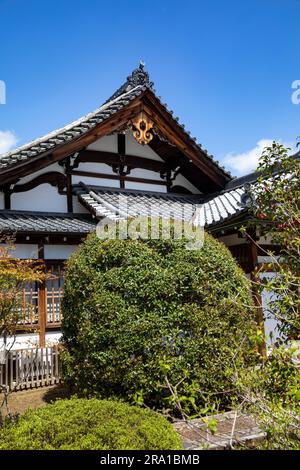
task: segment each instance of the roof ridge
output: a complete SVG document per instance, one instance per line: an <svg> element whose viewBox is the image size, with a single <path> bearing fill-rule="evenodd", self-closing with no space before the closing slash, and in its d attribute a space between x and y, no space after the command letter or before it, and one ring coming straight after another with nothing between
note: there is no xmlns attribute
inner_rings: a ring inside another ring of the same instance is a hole
<svg viewBox="0 0 300 470"><path fill-rule="evenodd" d="M112 95L108 99L105 103L110 101L125 93L130 91L137 86L146 86L151 89L153 89L154 83L150 79L148 71L147 72L145 68L145 64L141 59L139 65L136 69L133 70L133 71L127 78L125 83L118 88L116 92Z"/></svg>

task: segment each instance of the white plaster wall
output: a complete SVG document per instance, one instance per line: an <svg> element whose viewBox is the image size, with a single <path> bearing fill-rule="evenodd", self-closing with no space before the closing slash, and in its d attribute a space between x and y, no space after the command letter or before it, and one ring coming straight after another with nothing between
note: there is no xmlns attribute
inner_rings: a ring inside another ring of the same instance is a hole
<svg viewBox="0 0 300 470"><path fill-rule="evenodd" d="M90 162L84 162L79 164L78 168L74 169L77 171L83 171L99 173L103 173L108 174L110 175L115 174L110 166L104 163ZM73 175L72 178L73 179L75 175Z"/></svg>
<svg viewBox="0 0 300 470"><path fill-rule="evenodd" d="M35 347L39 347L39 335L36 333L31 333L27 334L17 334L15 338L9 338L7 341L7 348L11 350L24 349ZM53 346L57 344L60 340L62 335L61 332L46 332L46 346ZM3 338L0 337L0 350L4 347Z"/></svg>
<svg viewBox="0 0 300 470"><path fill-rule="evenodd" d="M279 333L277 329L278 322L277 321L269 310L268 306L270 301L271 300L275 300L275 292L268 292L265 290L263 290L262 295L262 301L264 313L266 318L264 323L265 327L266 340L268 347L279 337ZM270 279L276 275L276 273L268 272L260 274L260 277L266 279ZM271 340L270 334L272 334L272 338Z"/></svg>
<svg viewBox="0 0 300 470"><path fill-rule="evenodd" d="M44 245L44 253L45 259L62 259L62 260L66 259L76 250L77 246L78 245Z"/></svg>
<svg viewBox="0 0 300 470"><path fill-rule="evenodd" d="M126 154L131 155L139 156L156 160L163 161L148 145L143 146L137 143L132 134L132 131L128 131L125 138L126 140ZM88 146L87 149L92 150L100 150L109 152L118 153L118 147L117 134L114 135L102 137Z"/></svg>
<svg viewBox="0 0 300 470"><path fill-rule="evenodd" d="M166 193L167 191L167 189L165 185L161 185L149 184L133 182L126 181L125 184L125 189L130 189L141 190L151 192L157 192Z"/></svg>
<svg viewBox="0 0 300 470"><path fill-rule="evenodd" d="M133 136L131 131L126 133L126 154L136 156L138 156L155 160L160 161L164 161L147 145L142 146L142 145L137 143Z"/></svg>
<svg viewBox="0 0 300 470"><path fill-rule="evenodd" d="M173 186L179 185L182 186L187 189L194 194L201 194L199 190L182 175L180 174L179 173L173 182L172 181Z"/></svg>
<svg viewBox="0 0 300 470"><path fill-rule="evenodd" d="M73 212L76 213L90 213L79 201L77 196L73 196Z"/></svg>
<svg viewBox="0 0 300 470"><path fill-rule="evenodd" d="M77 175L73 175L72 178L72 184L77 184L80 182L82 182L88 185L100 186L105 187L119 188L120 184L119 180L115 180L102 178L97 178L82 176Z"/></svg>
<svg viewBox="0 0 300 470"><path fill-rule="evenodd" d="M2 192L0 192L0 209L4 209L4 193Z"/></svg>
<svg viewBox="0 0 300 470"><path fill-rule="evenodd" d="M136 169L131 170L130 175L129 173L128 177L134 177L150 179L154 179L158 181L166 181L160 178L160 174L157 172L152 171L144 169L134 168Z"/></svg>
<svg viewBox="0 0 300 470"><path fill-rule="evenodd" d="M11 199L11 209L16 210L36 211L57 212L67 212L67 200L66 195L59 195L57 188L52 186L48 184L42 184L32 190L20 193L16 193L12 194Z"/></svg>
<svg viewBox="0 0 300 470"><path fill-rule="evenodd" d="M38 245L34 244L14 244L15 248L11 253L12 257L22 259L37 259L38 257Z"/></svg>
<svg viewBox="0 0 300 470"><path fill-rule="evenodd" d="M88 146L87 149L92 150L98 150L116 153L118 152L118 150L117 135L111 135L109 136L105 136L97 140Z"/></svg>

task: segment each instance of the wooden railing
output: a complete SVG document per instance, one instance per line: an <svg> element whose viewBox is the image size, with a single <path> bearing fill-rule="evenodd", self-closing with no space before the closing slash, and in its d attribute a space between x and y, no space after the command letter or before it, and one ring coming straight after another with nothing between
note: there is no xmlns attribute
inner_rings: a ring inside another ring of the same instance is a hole
<svg viewBox="0 0 300 470"><path fill-rule="evenodd" d="M61 265L50 265L48 271L49 276L45 282L41 284L34 283L34 284L25 286L21 293L22 297L19 325L20 325L19 329L24 329L36 328L45 323L45 328L60 326L62 317L61 312L61 300L63 296L63 271Z"/></svg>
<svg viewBox="0 0 300 470"><path fill-rule="evenodd" d="M23 349L10 351L6 353L4 364L0 364L0 385L9 387L9 390L14 391L44 386L59 383L61 375L60 371L59 350L57 345L52 347Z"/></svg>

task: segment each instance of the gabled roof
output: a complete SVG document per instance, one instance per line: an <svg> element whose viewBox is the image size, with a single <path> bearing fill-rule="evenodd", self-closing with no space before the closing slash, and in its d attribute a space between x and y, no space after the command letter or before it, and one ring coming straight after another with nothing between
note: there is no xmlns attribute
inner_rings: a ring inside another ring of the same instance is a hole
<svg viewBox="0 0 300 470"><path fill-rule="evenodd" d="M44 153L50 150L52 151L57 148L73 140L77 139L92 129L97 125L126 106L131 101L140 95L147 87L147 84L143 86L137 86L103 105L94 111L71 123L48 134L40 138L26 144L12 151L0 155L0 172L5 169L11 166L20 164L40 156Z"/></svg>
<svg viewBox="0 0 300 470"><path fill-rule="evenodd" d="M84 136L91 133L97 126L102 125L114 115L125 109L135 100L148 92L153 98L156 104L160 106L164 113L182 135L187 143L198 153L198 158L202 157L202 164L206 165L210 172L214 172L222 178L223 186L231 179L231 175L198 143L196 139L191 136L178 121L178 118L174 118L173 114L154 92L153 85L149 78L149 74L145 69L143 63L140 63L139 67L133 71L126 81L104 104L94 111L71 123L44 136L5 154L0 155L0 183L1 181L1 175L5 175L11 180L14 176L12 169L21 167L27 165L55 152L62 155L62 152L57 152L57 150L64 147L71 148L70 144L79 140ZM45 165L49 164L49 160L47 160Z"/></svg>

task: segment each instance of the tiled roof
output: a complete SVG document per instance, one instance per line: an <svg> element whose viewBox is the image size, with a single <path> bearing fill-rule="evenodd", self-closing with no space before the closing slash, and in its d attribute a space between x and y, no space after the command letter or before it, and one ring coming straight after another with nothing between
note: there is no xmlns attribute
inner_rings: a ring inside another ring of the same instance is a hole
<svg viewBox="0 0 300 470"><path fill-rule="evenodd" d="M97 221L92 218L89 214L80 214L41 212L20 211L8 210L0 210L0 232L24 232L28 233L32 232L51 233L85 234L94 231Z"/></svg>
<svg viewBox="0 0 300 470"><path fill-rule="evenodd" d="M52 151L57 148L73 140L77 139L108 118L112 115L124 108L133 100L143 93L147 89L151 89L154 93L153 84L149 79L149 75L144 68L144 64L142 62L139 67L127 78L127 80L101 107L64 127L56 130L44 136L5 154L0 155L0 173L13 165L23 164L32 159L38 158L48 151ZM188 138L194 142L204 154L206 158L212 161L216 167L220 169L227 177L232 175L222 166L198 143L196 138L190 136L189 132L185 130L185 126L179 123L179 119L173 116L173 112L168 109L167 105L161 102L160 97L156 97L173 119L175 119L186 134Z"/></svg>
<svg viewBox="0 0 300 470"><path fill-rule="evenodd" d="M151 193L143 191L123 190L93 186L87 186L82 183L75 187L75 192L78 196L80 202L99 218L103 217L107 217L113 220L118 220L137 215L169 217L180 218L186 220L190 220L194 216L194 222L207 228L226 221L231 217L235 216L245 209L243 206L243 198L245 195L245 191L242 187L221 193L207 201L200 195L195 195L164 193Z"/></svg>
<svg viewBox="0 0 300 470"><path fill-rule="evenodd" d="M222 223L237 215L244 210L243 199L246 191L242 188L233 189L218 195L208 201L204 200L202 195L198 195L163 193L151 193L143 191L122 190L84 185L80 184L74 187L74 191L78 195L79 201L95 215L95 219L89 214L81 214L4 210L0 210L0 232L49 233L84 234L95 231L97 220L106 217L112 220L118 220L139 215L168 217L190 221L193 217L194 224L201 225L209 229Z"/></svg>
<svg viewBox="0 0 300 470"><path fill-rule="evenodd" d="M240 187L235 189L223 192L203 204L203 210L198 212L195 223L206 227L211 227L222 223L227 221L232 217L237 216L241 212L245 210L243 203L243 199L245 195L245 191L243 187Z"/></svg>
<svg viewBox="0 0 300 470"><path fill-rule="evenodd" d="M80 137L109 117L126 106L131 101L141 94L147 88L147 84L143 86L138 86L113 100L103 105L94 111L64 127L54 131L44 136L10 152L0 155L0 170L19 163L23 163L28 160L40 156L46 151L54 149Z"/></svg>

